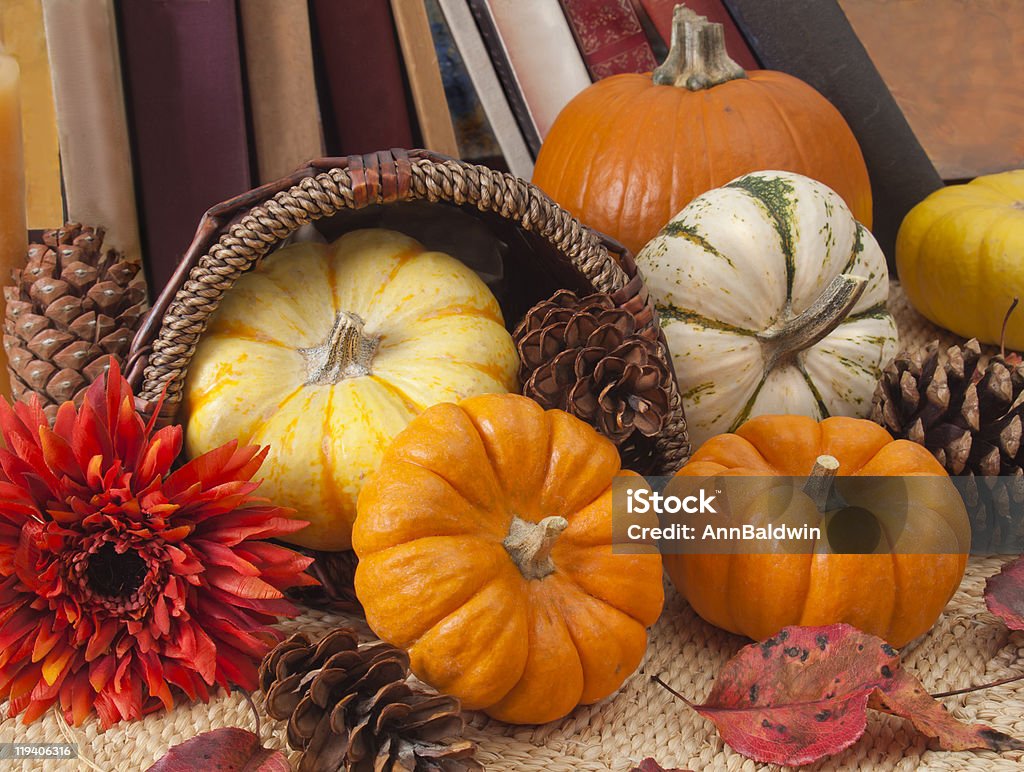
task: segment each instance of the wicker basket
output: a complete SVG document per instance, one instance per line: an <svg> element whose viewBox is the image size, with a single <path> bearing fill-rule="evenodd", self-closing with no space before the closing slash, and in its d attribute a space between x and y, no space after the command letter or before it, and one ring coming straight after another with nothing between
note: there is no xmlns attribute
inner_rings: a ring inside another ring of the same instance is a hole
<svg viewBox="0 0 1024 772"><path fill-rule="evenodd" d="M186 374L198 342L221 299L240 275L310 222L325 236L332 239L348 228L373 226L387 212L427 201L440 215L466 217L468 212L503 246L502 285L496 294L511 327L529 307L563 287L580 292L609 292L617 304L633 314L643 335L660 342L665 361L672 364L652 302L631 255L622 247L588 229L529 183L508 174L442 157L423 150L390 150L368 155L316 160L291 175L213 207L205 215L190 247L133 341L125 369L144 413L151 414L162 394L166 394L159 419L165 423L173 420L181 401ZM688 458L689 446L681 401L673 380L669 421L654 444L650 473L668 474L679 468Z"/></svg>

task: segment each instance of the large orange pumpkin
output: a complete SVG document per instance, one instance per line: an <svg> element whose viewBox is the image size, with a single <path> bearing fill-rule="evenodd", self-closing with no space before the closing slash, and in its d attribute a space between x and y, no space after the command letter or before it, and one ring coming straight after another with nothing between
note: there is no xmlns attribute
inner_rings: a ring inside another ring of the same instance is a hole
<svg viewBox="0 0 1024 772"><path fill-rule="evenodd" d="M671 51L665 62L652 74L621 74L598 81L573 98L559 114L541 148L532 181L565 208L591 226L614 237L635 253L696 196L750 172L767 169L795 172L823 182L842 196L856 219L870 229L872 207L869 177L857 140L838 111L812 87L791 76L776 71L744 71L725 53L722 27L677 6Z"/></svg>
<svg viewBox="0 0 1024 772"><path fill-rule="evenodd" d="M863 526L881 526L882 545L870 554L837 554L822 540L804 554L742 554L740 546L735 554L664 554L665 566L675 586L703 618L717 626L756 639L764 639L787 625L822 625L845 622L900 646L929 630L955 591L963 577L970 540L970 527L964 504L942 467L924 447L906 440L896 440L872 421L836 416L821 422L802 416L759 416L742 425L734 434L717 435L704 443L677 475L696 478L808 476L822 456L838 462L838 475L901 478L913 495L902 503L902 528L897 536L887 529L885 510L886 486L876 480L861 489L868 498L858 516L878 519ZM761 512L754 516L777 522L792 516L791 502L789 512Z"/></svg>
<svg viewBox="0 0 1024 772"><path fill-rule="evenodd" d="M612 480L621 470L616 447L587 424L559 410L546 411L525 396L489 395L429 408L400 433L360 495L352 543L360 560L354 582L370 626L380 637L409 651L412 671L422 680L460 699L467 709L482 709L498 719L516 723L542 723L562 717L579 704L596 702L616 690L639 665L647 646L646 628L658 618L663 602L661 559L654 546L631 546L631 554L614 554L612 529Z"/></svg>

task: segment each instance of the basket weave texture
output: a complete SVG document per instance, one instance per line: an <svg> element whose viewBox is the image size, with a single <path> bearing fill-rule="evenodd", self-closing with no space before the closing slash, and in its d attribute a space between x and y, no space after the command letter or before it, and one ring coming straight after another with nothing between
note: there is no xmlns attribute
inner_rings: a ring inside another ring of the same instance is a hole
<svg viewBox="0 0 1024 772"><path fill-rule="evenodd" d="M516 772L624 772L646 757L653 756L666 768L739 772L780 769L752 762L723 745L712 724L678 702L649 679L656 674L691 699L702 700L710 690L716 673L747 641L703 623L669 585L665 612L651 630L645 662L614 696L596 705L578 708L565 719L542 726L513 727L470 713L467 736L479 744L478 756L488 770ZM90 718L82 728L70 729L54 711L25 728L13 718L0 723L0 742L78 742L81 759L76 762L6 762L11 770L101 770L105 772L142 772L171 746L204 731L229 725L252 729L253 718L241 695L217 693L210 704L187 705L100 733L97 722ZM986 609L983 598L984 583L1008 558L971 558L964 582L933 629L903 651L903 663L934 693L1007 678L1020 673L1024 659L1024 633L1012 633ZM1024 769L1022 753L965 752L951 753L929 750L929 743L903 720L870 711L866 734L853 747L834 757L801 769L817 772L851 770L954 772L960 770L1007 772ZM942 701L959 719L983 722L1017 737L1024 737L1024 683L1019 682ZM917 346L936 338L950 346L956 338L935 328L912 310L896 287L889 301L905 346ZM314 636L340 625L353 625L370 636L367 628L341 615L311 611L279 626L287 633L302 631ZM285 748L284 724L263 719L263 739L269 747Z"/></svg>
<svg viewBox="0 0 1024 772"><path fill-rule="evenodd" d="M152 411L162 394L167 393L160 418L172 421L182 398L184 382L196 346L220 300L242 274L301 227L349 211L402 202L423 201L453 205L477 211L521 230L533 245L531 270L566 279L584 290L609 293L618 306L633 313L639 333L658 343L664 359L672 367L654 306L631 255L623 248L589 229L528 182L511 175L418 150L391 150L365 156L319 160L289 176L216 206L208 212L174 275L134 339L126 369L143 413ZM674 379L671 388L669 417L655 445L655 473L669 473L681 467L690 453L681 399ZM529 301L528 306L547 298L542 294Z"/></svg>

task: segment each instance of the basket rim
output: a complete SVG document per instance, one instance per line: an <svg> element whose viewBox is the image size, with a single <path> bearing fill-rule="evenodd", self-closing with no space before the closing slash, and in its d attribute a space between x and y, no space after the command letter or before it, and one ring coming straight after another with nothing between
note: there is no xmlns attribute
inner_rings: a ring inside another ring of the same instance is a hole
<svg viewBox="0 0 1024 772"><path fill-rule="evenodd" d="M659 325L656 310L630 252L624 246L586 226L532 184L515 176L424 150L394 149L366 155L315 159L283 178L260 186L212 207L203 215L192 242L134 336L124 369L137 397L137 407L148 416L159 410L161 423L172 422L181 403L184 381L195 347L220 299L240 275L300 227L345 210L358 210L370 205L422 200L470 207L502 217L522 230L546 241L568 266L598 291L608 292L619 306L628 308L659 347L670 369L672 358ZM667 436L658 438L661 469L675 471L689 456L685 419L673 371L671 404Z"/></svg>

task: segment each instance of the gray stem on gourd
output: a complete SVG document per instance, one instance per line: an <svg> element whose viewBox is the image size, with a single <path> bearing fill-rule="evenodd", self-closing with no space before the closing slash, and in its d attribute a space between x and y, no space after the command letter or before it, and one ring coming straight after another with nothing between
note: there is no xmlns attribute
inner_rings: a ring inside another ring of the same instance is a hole
<svg viewBox="0 0 1024 772"><path fill-rule="evenodd" d="M364 336L364 321L359 315L342 310L337 315L331 330L323 343L315 347L298 350L305 360L307 385L333 385L344 379L368 375L372 373L372 362L377 352L380 338Z"/></svg>
<svg viewBox="0 0 1024 772"><path fill-rule="evenodd" d="M842 273L835 278L806 310L779 325L759 333L757 337L762 346L766 372L770 370L781 360L816 344L828 335L848 316L865 290L868 282L866 278Z"/></svg>
<svg viewBox="0 0 1024 772"><path fill-rule="evenodd" d="M551 557L551 551L558 537L568 527L568 521L562 516L548 516L536 524L514 516L511 523L507 537L503 540L503 545L526 580L542 579L555 571L555 566Z"/></svg>
<svg viewBox="0 0 1024 772"><path fill-rule="evenodd" d="M730 58L726 50L723 24L711 22L680 3L674 8L670 49L665 61L653 71L653 82L659 85L670 85L694 91L710 88L730 80L745 78L746 74L740 65Z"/></svg>

